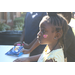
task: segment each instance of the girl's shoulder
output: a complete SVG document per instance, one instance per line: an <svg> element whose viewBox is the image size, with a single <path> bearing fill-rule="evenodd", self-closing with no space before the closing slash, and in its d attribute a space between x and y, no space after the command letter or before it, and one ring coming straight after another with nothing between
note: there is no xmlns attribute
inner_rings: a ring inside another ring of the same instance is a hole
<svg viewBox="0 0 75 75"><path fill-rule="evenodd" d="M49 53L51 54L55 55L54 56L63 54L63 49L61 48L54 50Z"/></svg>
<svg viewBox="0 0 75 75"><path fill-rule="evenodd" d="M51 51L48 58L50 59L51 58L58 62L64 62L64 56L63 49L61 48L59 49L58 49Z"/></svg>

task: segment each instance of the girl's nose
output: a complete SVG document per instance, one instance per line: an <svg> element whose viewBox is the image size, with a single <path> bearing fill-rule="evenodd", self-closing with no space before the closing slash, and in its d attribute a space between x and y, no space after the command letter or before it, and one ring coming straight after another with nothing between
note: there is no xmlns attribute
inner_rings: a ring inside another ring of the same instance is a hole
<svg viewBox="0 0 75 75"><path fill-rule="evenodd" d="M37 34L37 39L41 36L41 32L39 31Z"/></svg>

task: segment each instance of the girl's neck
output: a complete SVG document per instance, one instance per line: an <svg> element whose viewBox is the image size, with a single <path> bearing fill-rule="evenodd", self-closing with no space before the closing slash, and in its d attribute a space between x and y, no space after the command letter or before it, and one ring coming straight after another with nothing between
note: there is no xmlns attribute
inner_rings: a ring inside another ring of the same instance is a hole
<svg viewBox="0 0 75 75"><path fill-rule="evenodd" d="M60 43L57 43L53 44L48 44L49 48L51 51L57 49L61 48L60 45Z"/></svg>

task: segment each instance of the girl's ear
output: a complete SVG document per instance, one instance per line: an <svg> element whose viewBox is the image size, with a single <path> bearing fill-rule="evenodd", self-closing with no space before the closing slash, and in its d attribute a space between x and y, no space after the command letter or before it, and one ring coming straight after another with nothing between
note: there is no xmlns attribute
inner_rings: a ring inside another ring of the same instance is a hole
<svg viewBox="0 0 75 75"><path fill-rule="evenodd" d="M62 28L59 32L56 32L56 34L54 38L55 39L57 40L61 38L63 34Z"/></svg>

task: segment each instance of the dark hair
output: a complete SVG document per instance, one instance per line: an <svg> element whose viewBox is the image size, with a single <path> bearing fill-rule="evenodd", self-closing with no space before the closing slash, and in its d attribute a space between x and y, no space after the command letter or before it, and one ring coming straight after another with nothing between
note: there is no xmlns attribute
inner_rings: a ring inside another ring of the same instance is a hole
<svg viewBox="0 0 75 75"><path fill-rule="evenodd" d="M65 41L65 36L67 32L68 28L67 21L63 15L61 14L59 14L55 13L54 15L50 15L46 17L47 24L48 23L52 25L56 26L56 31L59 32L62 28L63 33L62 37L59 39L60 45L61 43L62 48L64 48L65 43L64 39Z"/></svg>
<svg viewBox="0 0 75 75"><path fill-rule="evenodd" d="M71 12L48 12L49 17L50 16L58 14L62 14L66 19L68 21L68 25L71 19Z"/></svg>
<svg viewBox="0 0 75 75"><path fill-rule="evenodd" d="M59 12L57 13L61 14L67 19L68 23L70 22L71 18L71 12Z"/></svg>

